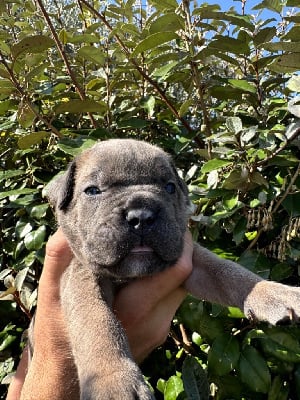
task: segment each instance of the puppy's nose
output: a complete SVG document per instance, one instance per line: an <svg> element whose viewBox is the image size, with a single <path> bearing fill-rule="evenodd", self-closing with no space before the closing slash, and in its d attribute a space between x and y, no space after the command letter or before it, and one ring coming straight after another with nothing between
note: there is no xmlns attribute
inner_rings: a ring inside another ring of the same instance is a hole
<svg viewBox="0 0 300 400"><path fill-rule="evenodd" d="M150 229L153 225L155 221L155 217L154 212L148 209L130 209L126 214L126 219L130 227L136 230L142 230L144 231Z"/></svg>

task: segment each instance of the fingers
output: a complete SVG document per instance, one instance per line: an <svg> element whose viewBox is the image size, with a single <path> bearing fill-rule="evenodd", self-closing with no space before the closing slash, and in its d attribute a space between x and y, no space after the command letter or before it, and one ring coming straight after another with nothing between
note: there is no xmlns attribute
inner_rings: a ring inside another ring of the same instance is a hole
<svg viewBox="0 0 300 400"><path fill-rule="evenodd" d="M16 372L12 379L12 381L9 387L8 392L6 399L7 400L16 400L20 399L22 389L26 375L28 367L29 362L28 361L28 347L26 346L23 351L21 359Z"/></svg>
<svg viewBox="0 0 300 400"><path fill-rule="evenodd" d="M61 229L58 229L54 234L54 235L50 237L46 246L46 252L43 271L41 277L40 284L47 283L59 283L60 277L71 261L73 256L72 252L64 235Z"/></svg>
<svg viewBox="0 0 300 400"><path fill-rule="evenodd" d="M166 270L151 277L147 277L133 281L119 291L115 300L115 312L126 331L133 355L137 362L142 361L154 348L163 343L167 336L174 314L186 295L186 290L181 286L192 271L192 261L193 245L191 236L188 232L185 237L185 243L182 255L176 265Z"/></svg>
<svg viewBox="0 0 300 400"><path fill-rule="evenodd" d="M134 281L124 288L124 293L120 292L119 295L124 295L124 299L120 299L120 305L123 300L128 303L135 304L137 299L145 299L152 304L156 304L176 289L178 289L192 272L192 262L193 244L191 235L188 231L185 236L183 253L175 266L173 266L157 274ZM118 301L116 304L117 310Z"/></svg>

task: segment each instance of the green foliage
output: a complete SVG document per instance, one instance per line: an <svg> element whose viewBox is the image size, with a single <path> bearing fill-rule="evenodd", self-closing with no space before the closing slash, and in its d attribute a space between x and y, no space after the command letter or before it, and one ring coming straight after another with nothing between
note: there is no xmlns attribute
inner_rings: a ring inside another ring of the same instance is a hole
<svg viewBox="0 0 300 400"><path fill-rule="evenodd" d="M133 137L159 144L172 154L189 187L196 211L190 223L194 238L223 257L234 259L262 276L295 285L299 284L298 265L300 254L299 158L300 108L299 102L300 10L297 1L263 1L247 11L248 1L235 1L223 12L218 5L204 3L148 0L146 7L138 7L134 1L40 1L3 0L0 4L0 191L1 216L0 291L0 373L2 397L10 374L16 366L23 344L22 333L31 318L36 302L36 287L43 261L45 241L55 227L51 210L43 195L43 189L52 177L65 168L71 157L98 140L114 137ZM249 324L239 310L213 305L188 297L179 310L169 340L148 358L142 367L159 399L208 399L208 392L214 399L256 399L281 400L300 397L300 333L298 329ZM272 16L264 21L261 12L268 9Z"/></svg>

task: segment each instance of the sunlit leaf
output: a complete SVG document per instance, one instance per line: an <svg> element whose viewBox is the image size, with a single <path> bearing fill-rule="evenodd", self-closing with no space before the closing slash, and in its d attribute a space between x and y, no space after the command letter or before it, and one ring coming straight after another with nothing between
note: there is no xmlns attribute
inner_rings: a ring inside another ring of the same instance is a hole
<svg viewBox="0 0 300 400"><path fill-rule="evenodd" d="M55 45L55 43L53 39L47 36L41 35L36 35L32 36L29 36L24 38L19 42L12 46L12 49L11 49L13 57L16 58L25 53L39 53Z"/></svg>
<svg viewBox="0 0 300 400"><path fill-rule="evenodd" d="M174 32L170 31L165 31L167 32L159 32L152 34L148 36L137 45L131 55L133 57L134 57L141 53L154 48L167 42L170 42L171 40L178 39L178 35Z"/></svg>
<svg viewBox="0 0 300 400"><path fill-rule="evenodd" d="M41 143L44 138L49 137L49 132L44 131L40 131L38 132L34 132L27 135L22 136L18 141L18 145L20 149L26 149L34 145L39 144Z"/></svg>
<svg viewBox="0 0 300 400"><path fill-rule="evenodd" d="M97 102L91 99L87 99L85 100L71 100L67 102L64 102L55 107L55 108L56 113L79 113L96 112L100 113L106 108L106 104L103 102Z"/></svg>
<svg viewBox="0 0 300 400"><path fill-rule="evenodd" d="M45 240L46 236L46 227L43 225L37 229L28 233L25 237L24 240L25 245L28 250L37 250L41 248Z"/></svg>
<svg viewBox="0 0 300 400"><path fill-rule="evenodd" d="M203 173L207 173L211 171L219 169L223 167L225 167L232 164L232 162L226 160L218 159L212 159L214 160L210 160L204 164L200 171Z"/></svg>
<svg viewBox="0 0 300 400"><path fill-rule="evenodd" d="M169 378L164 389L164 399L167 400L173 400L178 398L179 394L183 392L183 383L180 377L174 375Z"/></svg>
<svg viewBox="0 0 300 400"><path fill-rule="evenodd" d="M105 60L105 56L100 49L92 46L84 46L79 49L77 54L81 57L85 59L93 62L96 64L100 65L104 64Z"/></svg>

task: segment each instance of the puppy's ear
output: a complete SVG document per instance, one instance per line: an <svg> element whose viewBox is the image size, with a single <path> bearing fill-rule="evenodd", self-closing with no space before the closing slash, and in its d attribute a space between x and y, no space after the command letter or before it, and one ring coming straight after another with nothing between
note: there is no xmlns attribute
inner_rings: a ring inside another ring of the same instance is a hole
<svg viewBox="0 0 300 400"><path fill-rule="evenodd" d="M171 166L177 181L178 185L183 193L186 199L186 204L189 205L190 205L189 195L187 186L183 179L181 179L178 173L174 163L175 162L171 161Z"/></svg>
<svg viewBox="0 0 300 400"><path fill-rule="evenodd" d="M76 168L76 162L72 161L69 166L66 172L56 177L46 186L45 190L45 194L49 201L51 205L57 209L62 211L66 211L73 197L74 191L75 180Z"/></svg>

